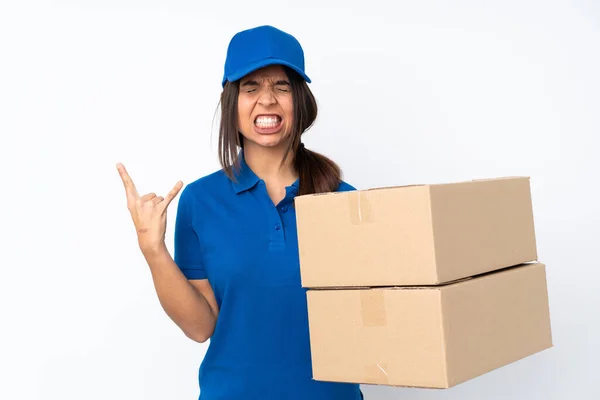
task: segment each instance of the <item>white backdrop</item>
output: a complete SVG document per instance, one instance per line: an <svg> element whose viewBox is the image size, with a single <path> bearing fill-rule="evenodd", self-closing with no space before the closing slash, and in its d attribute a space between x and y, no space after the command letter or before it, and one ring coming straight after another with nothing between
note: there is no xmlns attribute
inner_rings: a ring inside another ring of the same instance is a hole
<svg viewBox="0 0 600 400"><path fill-rule="evenodd" d="M345 179L360 189L388 185L441 182L510 175L531 175L540 259L547 264L555 347L446 391L365 386L366 399L598 399L597 362L600 352L599 272L600 204L597 175L600 170L600 3L593 1L386 1L230 1L205 5L200 1L73 0L45 2L3 1L0 10L0 159L2 175L2 265L0 281L0 399L92 400L117 399L196 399L198 366L206 347L188 340L160 309L147 267L139 251L115 164L124 161L141 192L165 192L180 179L187 183L218 168L216 153L217 134L215 117L226 45L236 31L260 24L273 24L296 35L305 48L312 87L321 107L317 124L305 137L306 145L336 159L345 170ZM169 211L168 244L171 249L175 202Z"/></svg>

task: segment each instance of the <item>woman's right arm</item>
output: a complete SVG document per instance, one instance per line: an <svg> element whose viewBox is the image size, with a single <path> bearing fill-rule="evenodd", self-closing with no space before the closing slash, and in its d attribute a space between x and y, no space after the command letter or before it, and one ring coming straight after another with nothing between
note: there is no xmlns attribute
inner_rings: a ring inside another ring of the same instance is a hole
<svg viewBox="0 0 600 400"><path fill-rule="evenodd" d="M169 253L165 245L166 217L166 212L169 205L183 187L183 183L179 181L175 186L164 198L153 193L140 196L131 178L122 164L118 164L117 168L124 185L127 198L127 206L133 220L137 233L139 246L150 268L155 288L161 305L167 314L189 338L198 342L206 342L213 334L218 314L218 306L212 289L207 279L189 280L184 275Z"/></svg>
<svg viewBox="0 0 600 400"><path fill-rule="evenodd" d="M155 288L160 304L171 319L184 333L188 338L201 343L206 341L212 336L218 315L218 306L212 289L207 279L189 280L185 277L165 247L161 245L160 249L143 251L146 260L150 268Z"/></svg>

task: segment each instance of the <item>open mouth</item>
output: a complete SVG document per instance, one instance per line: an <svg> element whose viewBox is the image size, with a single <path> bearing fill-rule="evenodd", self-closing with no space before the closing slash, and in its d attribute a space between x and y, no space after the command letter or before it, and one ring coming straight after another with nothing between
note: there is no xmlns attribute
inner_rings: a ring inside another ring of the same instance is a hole
<svg viewBox="0 0 600 400"><path fill-rule="evenodd" d="M260 115L254 120L254 124L257 129L261 131L270 131L278 129L282 123L282 118L277 115Z"/></svg>

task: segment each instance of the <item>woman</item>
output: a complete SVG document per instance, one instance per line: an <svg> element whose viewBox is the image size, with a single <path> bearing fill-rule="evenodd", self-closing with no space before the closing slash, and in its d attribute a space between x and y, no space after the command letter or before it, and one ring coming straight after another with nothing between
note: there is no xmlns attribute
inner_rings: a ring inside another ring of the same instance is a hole
<svg viewBox="0 0 600 400"><path fill-rule="evenodd" d="M171 259L164 242L166 208L184 185L180 182L163 198L153 193L140 197L124 167L119 164L118 168L126 188L128 203L138 234L140 247L150 267L158 297L165 311L190 339L200 342L211 341L199 372L200 399L251 399L354 400L362 398L358 385L312 381L309 335L305 291L301 288L295 214L293 203L295 196L311 193L352 190L351 186L341 180L338 165L323 156L305 149L300 137L313 123L317 114L317 104L307 84L310 80L304 70L303 49L294 37L271 26L262 26L240 32L233 37L228 48L222 85L219 153L222 169L191 183L181 192L175 223L175 256Z"/></svg>

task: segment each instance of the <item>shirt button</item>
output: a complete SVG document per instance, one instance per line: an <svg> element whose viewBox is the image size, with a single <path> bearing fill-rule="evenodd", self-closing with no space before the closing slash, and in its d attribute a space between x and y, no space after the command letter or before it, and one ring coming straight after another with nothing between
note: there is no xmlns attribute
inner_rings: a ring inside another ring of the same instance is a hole
<svg viewBox="0 0 600 400"><path fill-rule="evenodd" d="M285 207L282 207L281 211L285 213L285 211L286 213L288 209L287 206L283 206Z"/></svg>
<svg viewBox="0 0 600 400"><path fill-rule="evenodd" d="M275 226L275 230L280 230L281 229L281 225L280 224L276 224Z"/></svg>

